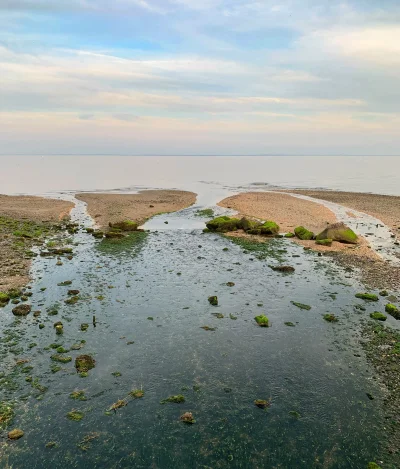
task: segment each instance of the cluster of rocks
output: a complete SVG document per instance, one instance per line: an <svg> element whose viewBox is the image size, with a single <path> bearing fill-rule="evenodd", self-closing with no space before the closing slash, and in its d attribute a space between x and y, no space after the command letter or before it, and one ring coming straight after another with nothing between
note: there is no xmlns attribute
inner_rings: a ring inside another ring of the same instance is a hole
<svg viewBox="0 0 400 469"><path fill-rule="evenodd" d="M205 232L213 232L224 233L233 231L242 230L248 234L256 235L273 236L282 237L279 235L280 227L276 222L270 221L262 222L245 218L240 219L226 216L220 216L206 223L206 227ZM358 238L356 234L348 227L343 222L330 225L317 235L303 226L296 227L293 234L290 232L283 235L288 238L295 237L302 240L315 240L317 245L331 246L333 241L352 244L357 244Z"/></svg>
<svg viewBox="0 0 400 469"><path fill-rule="evenodd" d="M125 238L127 234L125 233L136 232L143 232L144 230L138 228L138 223L133 221L127 220L123 220L125 221L121 221L114 223L109 222L109 231L105 232L101 230L95 230L92 228L87 228L86 232L91 234L95 238L101 239L105 237L109 239L118 239Z"/></svg>

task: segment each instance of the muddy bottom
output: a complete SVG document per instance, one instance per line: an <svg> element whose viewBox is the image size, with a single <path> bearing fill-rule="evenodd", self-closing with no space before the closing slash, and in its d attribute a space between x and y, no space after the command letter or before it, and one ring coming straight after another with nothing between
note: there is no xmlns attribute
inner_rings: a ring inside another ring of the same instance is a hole
<svg viewBox="0 0 400 469"><path fill-rule="evenodd" d="M284 239L270 241L267 248L259 250L237 244L222 236L201 233L194 210L186 209L183 216L194 221L194 229L165 229L134 237L122 243L96 240L82 231L75 235L75 257L59 266L55 258L35 258L33 267L32 310L41 310L41 316L15 319L9 305L2 310L0 354L2 359L1 400L14 404L15 418L10 427L24 430L24 437L17 441L0 443L2 467L25 468L185 468L361 468L380 457L385 436L381 412L382 392L358 344L358 328L371 312L384 309L384 301L367 305L353 296L362 289L351 276L328 259L322 258ZM95 358L95 368L82 375L75 370L75 357L84 354ZM293 265L295 273L283 273L270 269L269 265ZM80 290L76 304L65 304L70 289ZM267 314L270 327L259 327L253 317ZM185 402L160 404L163 399L183 394ZM155 223L171 220L171 225L177 224L177 214L159 216ZM187 424L179 418L186 412L192 412L195 424ZM325 313L334 313L340 321L332 324L323 319ZM73 359L66 363L51 360L55 354ZM258 408L253 402L258 399L269 401L267 408ZM133 390L144 390L144 396L136 399L128 394ZM63 333L58 335L52 324L62 321ZM207 297L217 295L218 306L211 306ZM291 301L309 305L312 309L301 309ZM78 399L69 397L75 391L85 391ZM69 287L57 285L71 280ZM361 303L366 311L354 308ZM112 407L121 399L125 404ZM16 365L22 359L30 361Z"/></svg>

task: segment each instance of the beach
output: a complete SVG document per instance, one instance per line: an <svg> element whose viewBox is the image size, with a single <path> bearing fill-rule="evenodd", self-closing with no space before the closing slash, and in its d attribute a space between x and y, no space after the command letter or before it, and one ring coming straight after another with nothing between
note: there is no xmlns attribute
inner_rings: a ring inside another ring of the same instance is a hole
<svg viewBox="0 0 400 469"><path fill-rule="evenodd" d="M127 194L93 193L80 193L76 194L76 198L87 203L87 208L88 212L95 222L97 226L104 229L109 226L109 223L114 223L126 220L134 221L141 224L151 217L158 214L173 212L183 209L195 203L196 199L196 194L192 192L172 190L149 190L134 194Z"/></svg>

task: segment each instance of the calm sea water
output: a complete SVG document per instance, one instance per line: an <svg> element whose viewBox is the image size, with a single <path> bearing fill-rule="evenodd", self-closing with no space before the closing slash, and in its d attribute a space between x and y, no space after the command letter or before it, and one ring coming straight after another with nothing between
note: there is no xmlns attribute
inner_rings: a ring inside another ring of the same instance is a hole
<svg viewBox="0 0 400 469"><path fill-rule="evenodd" d="M0 176L0 193L40 193L64 190L95 190L124 189L144 187L177 188L191 190L199 193L204 192L204 183L234 187L258 183L289 187L299 187L322 188L400 195L398 176L400 172L400 156L382 157L361 156L355 157L315 157L274 156L268 157L233 157L209 156L187 157L71 156L0 156L1 167Z"/></svg>

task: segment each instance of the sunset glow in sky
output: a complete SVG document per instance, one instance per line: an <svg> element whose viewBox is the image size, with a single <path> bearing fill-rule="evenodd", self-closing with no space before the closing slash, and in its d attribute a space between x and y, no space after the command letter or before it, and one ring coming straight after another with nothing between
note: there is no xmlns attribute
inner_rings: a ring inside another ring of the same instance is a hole
<svg viewBox="0 0 400 469"><path fill-rule="evenodd" d="M351 0L344 1L296 0L70 0L0 0L0 154L162 154L400 154L400 2L393 0Z"/></svg>

